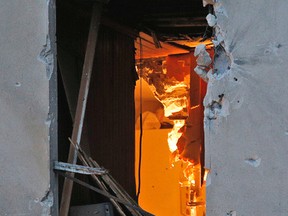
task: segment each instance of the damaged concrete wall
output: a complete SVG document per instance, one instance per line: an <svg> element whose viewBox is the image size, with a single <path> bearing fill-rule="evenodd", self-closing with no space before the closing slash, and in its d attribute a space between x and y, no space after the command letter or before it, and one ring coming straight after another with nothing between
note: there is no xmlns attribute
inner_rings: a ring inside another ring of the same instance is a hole
<svg viewBox="0 0 288 216"><path fill-rule="evenodd" d="M55 124L55 117L49 108L49 80L53 74L54 64L50 41L46 39L48 34L48 8L51 2L43 0L39 1L31 0L12 0L10 1L0 1L0 108L0 141L1 145L0 158L0 215L11 215L15 216L22 215L37 216L50 214L50 208L53 203L53 195L50 191L50 171L49 134L50 126Z"/></svg>
<svg viewBox="0 0 288 216"><path fill-rule="evenodd" d="M211 169L210 178L210 184L207 188L207 216L239 215L248 216L268 216L272 215L283 216L288 215L288 187L287 183L288 175L288 114L287 110L288 104L288 81L287 70L288 66L287 32L288 6L286 0L272 1L268 0L258 1L249 0L241 1L220 0L215 3L211 1L206 1L214 4L216 18L215 22L209 16L211 26L216 23L215 28L216 36L214 41L216 46L214 74L208 74L209 79L208 90L204 103L206 107L205 120L206 167Z"/></svg>

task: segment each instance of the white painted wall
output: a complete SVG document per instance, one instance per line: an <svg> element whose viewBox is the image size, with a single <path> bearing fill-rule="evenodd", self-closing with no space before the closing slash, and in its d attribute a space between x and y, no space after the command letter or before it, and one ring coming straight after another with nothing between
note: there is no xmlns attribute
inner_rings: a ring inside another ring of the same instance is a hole
<svg viewBox="0 0 288 216"><path fill-rule="evenodd" d="M0 215L18 216L27 215L31 216L48 215L52 204L52 194L46 196L50 186L49 149L49 127L50 121L47 120L49 109L49 80L46 73L46 66L40 61L38 56L46 43L46 37L48 33L48 1L44 0L1 0L0 5L0 119Z"/></svg>
<svg viewBox="0 0 288 216"><path fill-rule="evenodd" d="M224 39L224 45L226 53L231 60L230 70L221 68L218 72L223 75L215 75L210 77L207 95L204 102L206 106L205 131L206 155L206 167L211 169L210 177L212 182L207 188L207 216L224 216L228 215L247 216L288 216L288 111L288 50L287 35L288 5L286 0L279 0L275 1L267 0L258 1L252 0L219 0L215 7L217 19L217 35L219 40L219 33ZM213 111L210 106L213 100L218 101L221 94L225 94L221 103L222 107ZM215 116L217 120L210 120L206 117L210 114ZM223 64L223 60L219 59L214 64ZM249 159L257 159L253 164L249 163Z"/></svg>

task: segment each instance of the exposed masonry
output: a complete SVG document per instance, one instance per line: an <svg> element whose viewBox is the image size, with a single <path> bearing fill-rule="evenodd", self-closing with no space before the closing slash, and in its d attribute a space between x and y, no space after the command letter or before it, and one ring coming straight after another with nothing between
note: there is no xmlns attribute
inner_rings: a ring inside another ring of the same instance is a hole
<svg viewBox="0 0 288 216"><path fill-rule="evenodd" d="M227 211L226 216L237 216L236 213L237 212L233 210L228 212Z"/></svg>
<svg viewBox="0 0 288 216"><path fill-rule="evenodd" d="M43 209L42 210L42 214L41 216L51 215L50 214L50 210L53 205L53 193L49 191L48 192L45 197L41 200L40 205L41 205Z"/></svg>
<svg viewBox="0 0 288 216"><path fill-rule="evenodd" d="M52 192L48 190L48 192L47 190L44 196L41 200L39 199L35 199L34 202L36 205L40 205L42 208L41 216L46 216L51 215L51 207L52 207L54 202L53 201L53 194ZM33 206L33 204L29 204L32 206Z"/></svg>
<svg viewBox="0 0 288 216"><path fill-rule="evenodd" d="M50 80L53 74L55 65L55 50L53 50L50 37L50 33L49 33L48 33L46 37L46 43L42 48L39 55L38 55L37 59L41 62L46 66L46 76L49 81ZM41 216L51 215L51 209L54 203L54 196L52 191L49 186L45 194L41 200L39 199L34 200L35 205L36 204L40 204L42 208ZM45 125L46 125L49 132L48 138L49 144L50 142L50 137L51 125L52 121L55 121L54 114L50 111L51 106L49 104L49 112L45 121ZM46 0L47 5L49 8L49 10L55 9L55 2L50 0ZM50 103L55 103L53 96L50 91L49 96L50 94ZM51 28L51 24L50 22L54 20L50 17L49 16L49 21L48 27ZM55 10L52 12L55 13ZM51 31L51 29L50 28L49 32Z"/></svg>
<svg viewBox="0 0 288 216"><path fill-rule="evenodd" d="M248 158L244 160L245 162L246 163L253 167L259 167L261 163L261 158L258 156L256 155L250 158Z"/></svg>
<svg viewBox="0 0 288 216"><path fill-rule="evenodd" d="M257 2L253 1L205 0L203 4L213 4L215 18L207 16L211 25L215 19L213 43L215 48L213 68L200 71L195 71L205 76L208 83L207 93L204 101L205 111L205 166L211 170L208 180L210 185L207 189L207 215L211 216L262 215L287 215L287 186L283 180L287 178L287 165L287 139L288 135L287 124L287 113L283 107L287 107L287 79L286 75L287 62L286 37L287 29L283 28L287 19L287 8L284 0L275 3L270 1ZM252 203L251 200L258 200Z"/></svg>
<svg viewBox="0 0 288 216"><path fill-rule="evenodd" d="M214 27L215 34L212 41L214 45L214 50L213 67L211 58L208 53L204 44L198 45L195 49L194 55L198 56L197 61L197 66L194 70L204 81L208 82L207 93L204 100L204 105L205 109L204 116L204 127L215 130L215 120L218 126L221 121L221 118L229 115L231 109L238 109L242 103L242 97L237 94L237 86L241 83L237 75L234 76L231 72L231 67L238 67L234 62L232 54L233 46L228 47L225 42L225 32L223 32L217 22L217 16L221 16L228 17L225 9L219 1L207 0L203 0L203 6L209 5L213 5L215 14L208 14L206 18L208 25Z"/></svg>
<svg viewBox="0 0 288 216"><path fill-rule="evenodd" d="M204 81L208 82L207 72L210 68L212 61L211 57L210 57L208 52L207 52L204 44L199 44L195 49L194 56L198 57L196 61L197 63L197 65L194 70Z"/></svg>
<svg viewBox="0 0 288 216"><path fill-rule="evenodd" d="M46 43L43 47L37 59L46 65L46 75L48 79L49 80L50 80L53 72L54 64L54 58L53 53L51 47L51 42L49 36L47 35L46 39Z"/></svg>
<svg viewBox="0 0 288 216"><path fill-rule="evenodd" d="M205 107L207 107L207 109L205 109L205 115L208 120L213 120L217 119L218 116L223 116L224 118L226 114L226 117L229 113L228 112L224 115L223 109L223 105L225 108L224 98L224 94L222 94L218 96L219 98L218 100L214 100L209 104ZM225 105L228 106L230 105Z"/></svg>
<svg viewBox="0 0 288 216"><path fill-rule="evenodd" d="M228 55L223 45L222 44L223 42L215 46L214 63L214 74L215 74L219 77L223 76L226 73L230 71L231 65L231 56Z"/></svg>
<svg viewBox="0 0 288 216"><path fill-rule="evenodd" d="M54 55L51 46L51 42L48 34L46 37L46 43L43 47L39 55L38 56L38 60L44 64L45 64L46 68L46 76L48 80L50 80L54 71ZM51 207L53 206L53 202L54 198L53 193L50 189L50 186L41 200L34 200L34 202L41 205L42 209L42 211L41 216L51 215ZM53 117L53 115L49 112L45 121L45 125L47 126L48 131L50 131L50 128ZM50 132L48 136L48 140L50 143ZM50 0L47 0L47 4L49 4Z"/></svg>

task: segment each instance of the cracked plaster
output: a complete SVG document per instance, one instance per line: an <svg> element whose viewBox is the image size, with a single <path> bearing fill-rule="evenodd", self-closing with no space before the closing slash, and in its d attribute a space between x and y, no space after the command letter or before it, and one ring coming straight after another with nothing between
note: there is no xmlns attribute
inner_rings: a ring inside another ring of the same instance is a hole
<svg viewBox="0 0 288 216"><path fill-rule="evenodd" d="M286 1L281 0L276 3L268 0L260 1L239 1L220 0L212 2L204 0L203 4L213 4L217 23L214 27L215 32L214 43L219 52L214 59L217 71L207 72L208 82L207 94L204 101L206 125L205 130L205 149L206 167L211 169L210 176L211 183L207 188L207 216L236 215L266 216L271 215L283 216L287 215L288 209L287 197L288 187L284 179L288 179L287 156L288 150L287 141L287 135L288 115L286 109L288 105L288 100L286 96L288 92L288 79L286 73L288 65L287 61L288 55L285 36L288 31L285 27L288 7ZM211 108L215 105L214 114L218 116L208 119L211 114ZM227 115L221 115L224 107ZM217 103L226 101L226 105ZM224 95L219 102L219 95ZM256 159L250 155L257 155Z"/></svg>

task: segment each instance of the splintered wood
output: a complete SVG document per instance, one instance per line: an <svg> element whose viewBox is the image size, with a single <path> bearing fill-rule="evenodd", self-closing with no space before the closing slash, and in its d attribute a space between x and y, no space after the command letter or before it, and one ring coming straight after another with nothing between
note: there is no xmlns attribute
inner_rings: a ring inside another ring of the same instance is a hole
<svg viewBox="0 0 288 216"><path fill-rule="evenodd" d="M115 207L119 214L124 216L126 215L124 212L123 208L119 203L119 199L122 200L121 204L126 203L127 205L124 204L129 212L134 216L148 215L152 216L153 215L149 213L139 207L138 205L129 195L107 171L105 175L94 175L96 174L91 175L91 176L94 181L102 190L107 192L111 191L116 195L117 199L114 199L110 197L109 198L113 206ZM101 169L100 165L97 162L87 155L77 143L76 144L69 138L70 141L74 148L78 149L78 157L82 163L86 166L88 166L97 169Z"/></svg>
<svg viewBox="0 0 288 216"><path fill-rule="evenodd" d="M91 20L85 56L80 87L75 117L72 134L72 140L76 143L80 143L81 140L82 130L86 108L90 82L91 77L96 46L99 26L100 21L100 17L102 9L102 3L95 2L93 7ZM71 197L73 185L73 181L66 178L65 179L63 187L62 196L60 207L60 216L67 216L69 211ZM70 146L68 158L68 163L76 164L77 158L77 150L71 144ZM68 173L74 178L75 173Z"/></svg>

